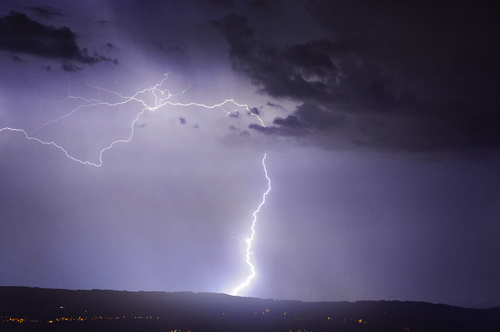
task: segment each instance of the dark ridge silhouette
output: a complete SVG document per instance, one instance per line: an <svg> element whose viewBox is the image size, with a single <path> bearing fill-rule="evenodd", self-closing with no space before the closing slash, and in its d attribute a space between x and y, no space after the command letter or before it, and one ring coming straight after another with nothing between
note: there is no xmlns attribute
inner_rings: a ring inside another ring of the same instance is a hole
<svg viewBox="0 0 500 332"><path fill-rule="evenodd" d="M453 331L496 332L500 331L500 307L488 309L473 309L421 302L379 301L339 302L307 302L235 297L223 294L183 292L137 292L102 290L73 290L18 287L0 287L0 331L175 331L180 332L273 331L277 332L336 331L385 331L418 331L422 332Z"/></svg>

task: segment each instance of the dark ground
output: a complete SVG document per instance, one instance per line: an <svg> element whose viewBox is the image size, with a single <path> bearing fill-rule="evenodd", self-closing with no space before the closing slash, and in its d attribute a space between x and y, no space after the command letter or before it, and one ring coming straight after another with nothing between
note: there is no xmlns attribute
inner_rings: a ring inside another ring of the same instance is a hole
<svg viewBox="0 0 500 332"><path fill-rule="evenodd" d="M163 292L135 292L100 290L77 290L47 289L20 287L0 287L0 331L172 331L193 332L204 331L275 331L292 332L319 331L453 331L496 332L500 331L500 307L488 309L472 309L420 302L380 301L340 302L309 302L270 300L236 297L221 294L182 292L171 293Z"/></svg>

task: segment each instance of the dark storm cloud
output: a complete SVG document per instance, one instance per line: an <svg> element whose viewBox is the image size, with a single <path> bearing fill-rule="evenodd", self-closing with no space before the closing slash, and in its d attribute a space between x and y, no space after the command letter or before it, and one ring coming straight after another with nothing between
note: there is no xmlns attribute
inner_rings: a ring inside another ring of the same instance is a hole
<svg viewBox="0 0 500 332"><path fill-rule="evenodd" d="M79 71L83 69L82 67L78 67L71 63L63 63L61 67L64 71L69 72L75 72Z"/></svg>
<svg viewBox="0 0 500 332"><path fill-rule="evenodd" d="M268 9L269 7L268 3L266 1L260 0L255 0L250 3L249 7L259 9Z"/></svg>
<svg viewBox="0 0 500 332"><path fill-rule="evenodd" d="M234 5L233 1L231 0L204 0L207 2L213 5L221 7L233 7Z"/></svg>
<svg viewBox="0 0 500 332"><path fill-rule="evenodd" d="M268 102L267 101L266 105L277 109L284 110L284 107L276 103Z"/></svg>
<svg viewBox="0 0 500 332"><path fill-rule="evenodd" d="M44 25L30 18L25 14L13 11L8 15L0 18L0 50L16 53L30 54L36 56L49 59L59 59L65 61L63 69L69 71L73 71L79 68L74 65L66 62L71 61L83 64L93 64L105 61L113 61L116 65L116 61L97 53L89 54L86 48L80 49L76 41L77 35L67 27L57 28L50 26Z"/></svg>
<svg viewBox="0 0 500 332"><path fill-rule="evenodd" d="M330 2L320 1L308 1L305 9L329 37L290 45L279 45L257 39L246 17L232 13L213 24L224 34L229 44L233 68L249 77L261 93L298 102L300 106L288 117L275 119L273 125L263 128L255 125L250 127L272 135L300 136L309 135L310 139L332 146L340 137L346 144L381 148L410 150L459 149L483 146L500 146L500 122L498 89L500 73L500 35L493 9L474 5L455 5L451 8L437 3L427 6L397 2L381 5L363 1L356 5L347 1Z"/></svg>
<svg viewBox="0 0 500 332"><path fill-rule="evenodd" d="M251 108L250 112L252 113L250 114L260 115L261 113L259 109L255 107L253 108Z"/></svg>
<svg viewBox="0 0 500 332"><path fill-rule="evenodd" d="M108 42L104 45L108 50L112 50L117 48L117 45L116 45L112 43Z"/></svg>
<svg viewBox="0 0 500 332"><path fill-rule="evenodd" d="M20 63L24 63L27 61L25 60L20 57L16 55L9 55L10 58L15 61Z"/></svg>
<svg viewBox="0 0 500 332"><path fill-rule="evenodd" d="M344 126L345 116L337 114L329 114L328 110L321 109L317 104L313 103L305 103L297 107L297 108L294 114L289 116L281 122L278 122L278 118L274 120L274 125L289 126L291 117L297 120L292 121L292 126L295 126L294 122L296 121L299 123L296 125L304 126L322 131L330 130L335 127L340 127Z"/></svg>
<svg viewBox="0 0 500 332"><path fill-rule="evenodd" d="M35 15L48 19L58 16L63 16L62 12L55 8L50 6L41 6L39 7L29 7L29 10L33 12Z"/></svg>
<svg viewBox="0 0 500 332"><path fill-rule="evenodd" d="M291 136L301 137L316 132L322 132L342 128L345 124L345 116L341 114L331 115L327 111L323 110L316 103L305 103L297 107L294 113L286 117L276 117L273 122L272 126L263 127L257 124L250 124L250 128L261 132L268 135Z"/></svg>

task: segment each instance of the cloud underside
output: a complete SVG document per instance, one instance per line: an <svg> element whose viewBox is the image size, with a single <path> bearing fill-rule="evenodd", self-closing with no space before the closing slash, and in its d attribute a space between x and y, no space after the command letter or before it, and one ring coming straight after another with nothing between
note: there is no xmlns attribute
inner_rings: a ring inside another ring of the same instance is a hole
<svg viewBox="0 0 500 332"><path fill-rule="evenodd" d="M13 11L8 15L0 18L0 50L16 54L27 54L42 58L61 60L63 70L70 71L75 71L81 69L80 65L90 65L106 61L116 63L116 60L101 55L97 53L90 54L85 48L80 48L76 42L77 36L68 27L56 28L52 26L44 25L30 18L25 14Z"/></svg>
<svg viewBox="0 0 500 332"><path fill-rule="evenodd" d="M375 148L413 150L459 149L500 145L500 119L498 104L500 100L496 91L499 84L500 67L497 60L500 56L500 47L491 41L497 37L488 28L496 19L486 12L472 12L486 20L480 27L474 27L475 21L466 21L468 8L459 8L453 18L465 18L457 23L452 19L402 6L372 7L367 1L354 10L349 3L334 4L310 1L307 6L309 13L324 30L335 37L284 46L258 40L254 35L254 31L244 16L232 14L213 24L225 35L230 47L230 56L234 69L248 76L261 93L280 99L294 100L299 105L290 115L275 118L272 125L265 127L251 125L252 129L268 135L295 137L329 147L360 146ZM372 10L378 17L371 15Z"/></svg>

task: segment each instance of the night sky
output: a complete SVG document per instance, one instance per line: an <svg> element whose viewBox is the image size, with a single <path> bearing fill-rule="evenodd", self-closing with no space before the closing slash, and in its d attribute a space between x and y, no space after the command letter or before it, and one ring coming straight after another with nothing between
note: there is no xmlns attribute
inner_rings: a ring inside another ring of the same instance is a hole
<svg viewBox="0 0 500 332"><path fill-rule="evenodd" d="M244 240L250 236L252 216L268 186L261 160L264 156L272 188L257 217L251 258L258 275L239 295L265 298L313 301L410 300L482 308L500 305L500 46L500 28L497 8L481 2L401 1L298 1L244 0L55 1L1 0L0 15L0 285L56 288L214 292L229 293L250 274L244 259Z"/></svg>

